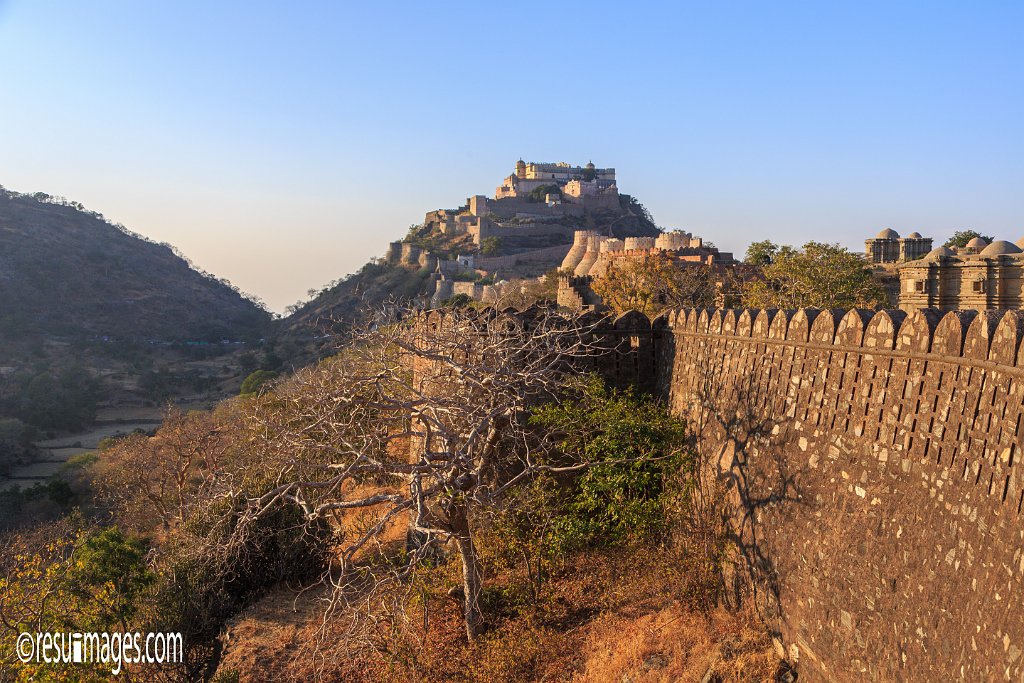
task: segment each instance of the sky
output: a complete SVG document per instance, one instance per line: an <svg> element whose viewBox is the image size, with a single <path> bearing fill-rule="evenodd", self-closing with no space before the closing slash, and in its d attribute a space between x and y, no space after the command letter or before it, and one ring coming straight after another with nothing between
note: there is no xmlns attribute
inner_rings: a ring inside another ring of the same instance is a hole
<svg viewBox="0 0 1024 683"><path fill-rule="evenodd" d="M968 228L1014 241L1024 234L1024 2L1010 2L600 2L288 2L0 0L0 184L12 190L63 195L157 241L173 243L202 268L228 279L278 312L378 255L430 209L459 206L470 194L491 194L518 158L616 167L619 191L637 196L662 227L686 229L740 255L753 240L798 244L814 239L863 250L863 241L886 226L943 240L955 229Z"/></svg>

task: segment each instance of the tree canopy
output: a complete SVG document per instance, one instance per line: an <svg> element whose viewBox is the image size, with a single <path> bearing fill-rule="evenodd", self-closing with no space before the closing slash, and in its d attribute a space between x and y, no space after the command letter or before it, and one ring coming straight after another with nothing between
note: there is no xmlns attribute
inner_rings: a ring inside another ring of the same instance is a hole
<svg viewBox="0 0 1024 683"><path fill-rule="evenodd" d="M957 247L957 248L964 247L972 239L976 237L980 237L989 243L993 241L994 237L990 235L982 235L976 231L971 229L965 230L958 230L945 242L943 246L948 248Z"/></svg>
<svg viewBox="0 0 1024 683"><path fill-rule="evenodd" d="M769 240L764 240L751 243L747 249L744 262L751 265L764 266L772 263L780 247Z"/></svg>
<svg viewBox="0 0 1024 683"><path fill-rule="evenodd" d="M862 307L875 308L885 305L887 301L884 289L874 277L868 263L860 256L836 244L821 243L811 241L798 250L788 246L777 247L773 261L762 268L762 278L748 281L743 287L743 299L746 306L758 308L843 308Z"/></svg>

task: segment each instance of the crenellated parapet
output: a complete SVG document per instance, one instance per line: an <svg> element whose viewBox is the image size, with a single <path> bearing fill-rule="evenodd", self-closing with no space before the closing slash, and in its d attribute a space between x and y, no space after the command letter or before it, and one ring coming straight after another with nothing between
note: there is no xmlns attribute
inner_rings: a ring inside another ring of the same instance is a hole
<svg viewBox="0 0 1024 683"><path fill-rule="evenodd" d="M935 361L972 363L983 361L1006 366L998 369L1013 374L1024 373L1024 352L1020 352L1021 330L1024 325L1024 313L1016 311L957 311L943 312L933 309L923 309L910 313L898 310L839 309L829 310L808 309L792 310L722 309L684 309L667 313L669 327L674 333L737 337L769 336L773 340L816 346L842 347L845 352L857 347L898 357L914 354L929 355ZM983 367L996 369L994 365L982 363Z"/></svg>

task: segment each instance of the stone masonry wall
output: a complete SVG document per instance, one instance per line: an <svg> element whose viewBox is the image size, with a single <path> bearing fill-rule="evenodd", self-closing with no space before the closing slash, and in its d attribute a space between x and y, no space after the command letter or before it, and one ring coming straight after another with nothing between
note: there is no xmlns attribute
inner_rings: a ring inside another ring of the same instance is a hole
<svg viewBox="0 0 1024 683"><path fill-rule="evenodd" d="M1024 317L1018 312L854 311L725 311L689 310L655 319L652 336L659 387L676 413L688 419L706 468L727 483L736 511L733 522L740 555L738 580L753 589L754 598L790 657L797 658L801 681L1024 681L1024 522L1021 516L1024 491L1020 460L1024 446L1024 349L1020 348Z"/></svg>

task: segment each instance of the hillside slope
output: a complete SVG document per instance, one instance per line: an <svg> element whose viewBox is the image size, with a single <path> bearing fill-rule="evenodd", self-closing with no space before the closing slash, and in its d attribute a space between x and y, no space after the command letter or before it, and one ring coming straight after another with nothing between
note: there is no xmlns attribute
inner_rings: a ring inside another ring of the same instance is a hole
<svg viewBox="0 0 1024 683"><path fill-rule="evenodd" d="M106 336L122 338L174 340L235 338L262 334L270 320L268 313L224 282L196 270L168 246L149 242L74 204L57 203L45 195L24 195L0 190L0 335L17 339L29 336Z"/></svg>

